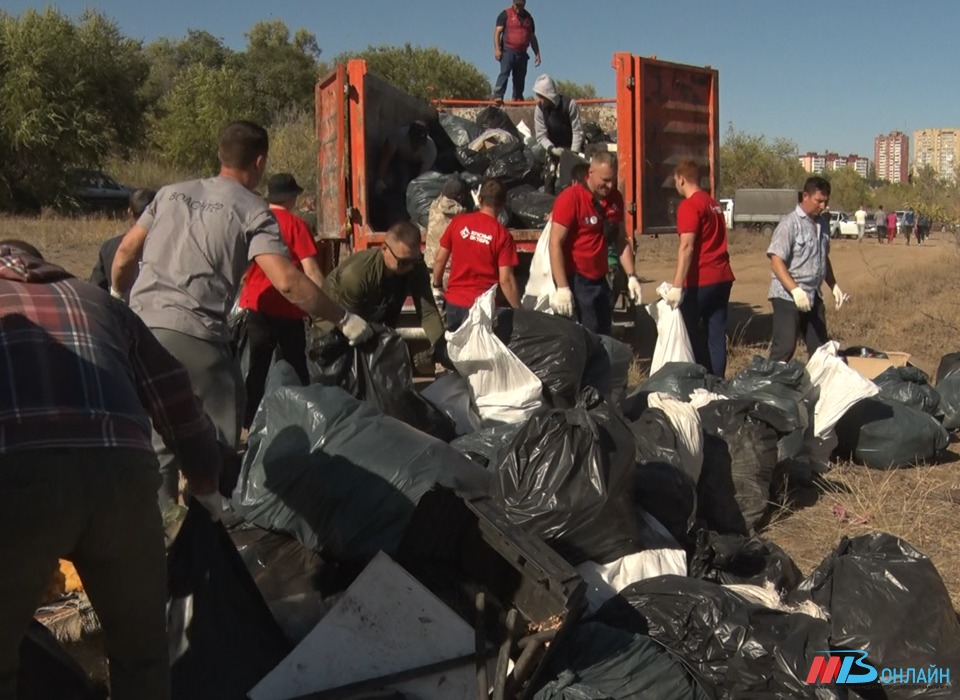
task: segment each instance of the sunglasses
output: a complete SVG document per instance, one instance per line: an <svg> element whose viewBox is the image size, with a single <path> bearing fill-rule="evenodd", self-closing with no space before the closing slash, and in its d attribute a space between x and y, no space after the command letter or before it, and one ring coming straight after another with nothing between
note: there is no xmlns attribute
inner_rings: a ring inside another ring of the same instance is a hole
<svg viewBox="0 0 960 700"><path fill-rule="evenodd" d="M404 267L416 265L418 263L422 260L422 255L418 255L411 257L402 257L398 256L388 243L384 242L385 246L396 260L398 267Z"/></svg>

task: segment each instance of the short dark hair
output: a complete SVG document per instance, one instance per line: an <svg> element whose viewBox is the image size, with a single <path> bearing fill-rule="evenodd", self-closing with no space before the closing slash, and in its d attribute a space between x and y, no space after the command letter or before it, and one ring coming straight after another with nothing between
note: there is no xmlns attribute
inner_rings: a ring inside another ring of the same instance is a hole
<svg viewBox="0 0 960 700"><path fill-rule="evenodd" d="M806 179L803 188L804 193L811 196L817 192L820 192L825 195L829 196L831 193L831 186L828 180L820 176L811 176Z"/></svg>
<svg viewBox="0 0 960 700"><path fill-rule="evenodd" d="M156 191L149 189L136 189L131 194L129 198L129 207L133 215L138 218L140 217L156 196Z"/></svg>
<svg viewBox="0 0 960 700"><path fill-rule="evenodd" d="M8 247L17 249L33 257L43 260L43 256L37 248L30 244L18 239L7 239L0 242L0 247Z"/></svg>
<svg viewBox="0 0 960 700"><path fill-rule="evenodd" d="M693 159L686 159L680 161L676 166L674 172L674 176L680 176L693 183L699 185L700 179L700 167Z"/></svg>
<svg viewBox="0 0 960 700"><path fill-rule="evenodd" d="M571 178L573 182L583 182L586 178L589 171L589 165L585 162L579 162L571 170Z"/></svg>
<svg viewBox="0 0 960 700"><path fill-rule="evenodd" d="M506 204L507 196L507 190L504 184L499 180L495 178L487 178L481 185L479 192L479 203L498 207L502 207Z"/></svg>
<svg viewBox="0 0 960 700"><path fill-rule="evenodd" d="M252 122L240 120L227 125L221 132L219 138L218 155L222 165L229 168L245 169L251 167L259 156L267 156L269 148L269 138L266 129Z"/></svg>
<svg viewBox="0 0 960 700"><path fill-rule="evenodd" d="M421 233L419 227L415 224L409 221L401 221L391 226L387 231L387 235L407 246L413 248L419 248L421 240Z"/></svg>

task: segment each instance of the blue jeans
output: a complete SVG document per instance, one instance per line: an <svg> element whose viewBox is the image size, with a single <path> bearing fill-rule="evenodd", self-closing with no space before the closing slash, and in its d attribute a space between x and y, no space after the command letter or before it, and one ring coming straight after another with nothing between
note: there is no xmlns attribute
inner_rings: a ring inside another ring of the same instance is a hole
<svg viewBox="0 0 960 700"><path fill-rule="evenodd" d="M456 331L464 322L468 317L470 309L467 307L458 306L453 304L447 303L445 307L445 322L446 330L452 332Z"/></svg>
<svg viewBox="0 0 960 700"><path fill-rule="evenodd" d="M726 339L729 300L732 287L732 282L687 288L680 309L693 348L696 361L707 369L711 374L723 378L725 374L727 358Z"/></svg>
<svg viewBox="0 0 960 700"><path fill-rule="evenodd" d="M575 320L587 329L595 333L606 335L611 335L613 318L610 287L605 277L598 280L590 279L576 273L571 273L568 278L574 301Z"/></svg>
<svg viewBox="0 0 960 700"><path fill-rule="evenodd" d="M494 94L496 98L501 99L505 96L507 82L512 72L513 82L513 100L518 101L523 100L526 73L529 56L526 52L521 53L505 48L502 52L500 63L500 73L497 79Z"/></svg>

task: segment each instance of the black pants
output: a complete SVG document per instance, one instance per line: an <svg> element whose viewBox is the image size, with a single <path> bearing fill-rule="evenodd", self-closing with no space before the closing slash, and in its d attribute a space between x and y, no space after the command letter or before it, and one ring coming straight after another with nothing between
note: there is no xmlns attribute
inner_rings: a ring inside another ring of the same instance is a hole
<svg viewBox="0 0 960 700"><path fill-rule="evenodd" d="M799 334L803 335L810 357L820 347L828 341L824 303L817 293L810 312L800 313L793 300L772 299L773 311L773 327L771 347L769 356L772 361L790 362L794 354Z"/></svg>
<svg viewBox="0 0 960 700"><path fill-rule="evenodd" d="M887 230L886 226L877 226L877 235L879 243L884 243L887 239Z"/></svg>
<svg viewBox="0 0 960 700"><path fill-rule="evenodd" d="M249 427L263 396L267 376L275 350L279 347L280 357L291 365L304 385L310 383L306 360L306 342L304 322L302 319L289 319L270 316L249 309L246 323L247 341L249 346L250 364L246 380L247 406L243 426Z"/></svg>
<svg viewBox="0 0 960 700"><path fill-rule="evenodd" d="M727 282L699 287L687 288L680 309L693 348L696 361L707 369L711 374L723 378L725 374L727 357L726 336L729 300L733 282Z"/></svg>
<svg viewBox="0 0 960 700"><path fill-rule="evenodd" d="M605 277L597 280L590 279L573 272L568 279L574 300L574 317L576 321L589 330L599 334L610 335L612 328L613 318L610 287Z"/></svg>

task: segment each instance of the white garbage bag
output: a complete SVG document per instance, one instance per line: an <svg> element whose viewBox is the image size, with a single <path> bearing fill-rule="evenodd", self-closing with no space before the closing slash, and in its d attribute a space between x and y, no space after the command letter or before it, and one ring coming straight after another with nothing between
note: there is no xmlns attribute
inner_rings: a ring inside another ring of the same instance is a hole
<svg viewBox="0 0 960 700"><path fill-rule="evenodd" d="M531 263L528 281L521 302L521 307L525 309L553 313L549 303L551 295L556 291L549 254L550 222L548 222L544 228L538 241Z"/></svg>
<svg viewBox="0 0 960 700"><path fill-rule="evenodd" d="M691 343L684 324L681 312L677 309L672 309L662 298L646 307L647 311L656 323L658 336L650 370L651 375L660 370L665 364L672 362L693 363L695 362ZM665 281L658 287L657 292L661 298L665 295L669 286Z"/></svg>
<svg viewBox="0 0 960 700"><path fill-rule="evenodd" d="M819 397L814 410L814 435L818 438L826 438L839 420L855 403L878 394L880 389L871 381L867 379L851 368L838 356L839 344L832 340L819 348L810 359L806 367L813 385L819 388Z"/></svg>
<svg viewBox="0 0 960 700"><path fill-rule="evenodd" d="M464 324L454 332L446 334L448 356L459 374L469 382L475 404L485 424L514 423L523 421L542 405L542 382L509 349L493 332L493 322L495 310L495 297L498 287L494 286L475 301Z"/></svg>

